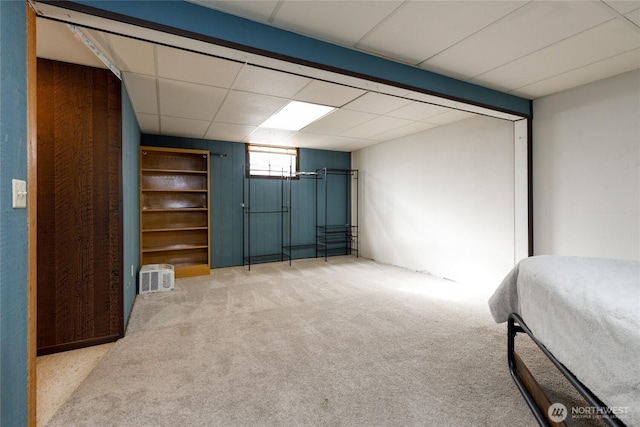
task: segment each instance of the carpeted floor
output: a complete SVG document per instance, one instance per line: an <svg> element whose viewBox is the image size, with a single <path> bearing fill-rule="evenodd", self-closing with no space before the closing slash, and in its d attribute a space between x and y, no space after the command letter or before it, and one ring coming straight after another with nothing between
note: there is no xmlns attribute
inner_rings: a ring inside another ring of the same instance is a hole
<svg viewBox="0 0 640 427"><path fill-rule="evenodd" d="M137 297L126 337L117 342L105 357L49 422L49 426L519 426L537 425L508 373L506 358L506 325L493 323L486 302L493 289L482 289L351 256L322 259L296 260L292 266L282 263L218 269L209 276L178 280L174 292L148 294ZM549 377L546 386L558 391L558 396L573 399L571 394L564 395L562 380L553 374L545 358L526 342L520 343L521 354L535 374Z"/></svg>
<svg viewBox="0 0 640 427"><path fill-rule="evenodd" d="M37 357L37 426L44 426L76 389L92 371L102 358L115 343L108 343L100 345L41 356Z"/></svg>

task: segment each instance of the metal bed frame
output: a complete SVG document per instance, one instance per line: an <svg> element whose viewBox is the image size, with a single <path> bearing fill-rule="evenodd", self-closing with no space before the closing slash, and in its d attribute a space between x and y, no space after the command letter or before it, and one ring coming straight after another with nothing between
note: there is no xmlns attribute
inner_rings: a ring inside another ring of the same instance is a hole
<svg viewBox="0 0 640 427"><path fill-rule="evenodd" d="M533 334L520 316L516 313L511 313L508 320L508 362L511 375L513 379L540 426L565 426L565 422L554 422L548 413L551 403L546 395L515 350L515 338L518 333L526 333L529 337L542 351L556 367L569 381L572 385L595 410L600 417L608 426L617 427L625 427L624 423L598 398L561 363L552 354Z"/></svg>

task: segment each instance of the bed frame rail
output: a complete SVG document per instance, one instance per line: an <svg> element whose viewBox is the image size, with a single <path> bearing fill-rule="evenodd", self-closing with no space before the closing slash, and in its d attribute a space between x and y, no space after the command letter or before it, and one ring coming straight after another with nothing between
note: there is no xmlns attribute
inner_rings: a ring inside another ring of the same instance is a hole
<svg viewBox="0 0 640 427"><path fill-rule="evenodd" d="M583 396L587 403L596 409L598 414L610 414L609 408L603 403L561 363L557 360L533 334L519 315L515 313L511 313L508 320L508 362L511 375L513 379L540 426L566 426L564 422L554 422L548 414L548 410L551 406L551 402L519 356L515 350L515 336L519 333L526 333L529 337L542 351L555 366L569 381L576 390ZM600 418L610 427L622 427L626 425L618 419L604 415Z"/></svg>

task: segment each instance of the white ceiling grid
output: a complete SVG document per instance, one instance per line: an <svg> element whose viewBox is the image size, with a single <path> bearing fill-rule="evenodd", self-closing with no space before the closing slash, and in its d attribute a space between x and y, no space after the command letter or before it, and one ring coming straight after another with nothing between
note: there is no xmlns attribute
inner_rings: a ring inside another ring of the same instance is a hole
<svg viewBox="0 0 640 427"><path fill-rule="evenodd" d="M278 2L246 2L194 0L199 4L321 39L411 64L432 71L532 99L574 86L563 75L568 72L584 76L593 70L592 81L640 68L640 0L620 1L581 0L575 1L542 0L528 1L419 1L385 2L349 0L340 2L283 0ZM542 70L531 77L505 82L484 73L520 74L528 69L544 66L538 59L538 50L552 47L559 42L563 44L556 49L566 53L552 59L559 64L555 69ZM591 47L589 40L597 37L602 45L618 49L615 54L602 50L583 57L583 52ZM254 7L253 3L260 3L261 14L249 16L245 10ZM608 73L603 72L603 67L591 67L598 62L609 62ZM612 20L616 23L603 32L599 25ZM621 36L619 26L627 26L627 31ZM619 44L618 37L625 38L624 49ZM344 21L357 24L343 25ZM550 82L547 89L543 81ZM531 60L523 60L531 54Z"/></svg>
<svg viewBox="0 0 640 427"><path fill-rule="evenodd" d="M628 71L640 68L640 1L543 1L385 1L345 0L201 1L194 3L355 49L364 51L490 88L532 99ZM282 72L260 66L255 56L243 52L226 54L232 61L91 30L84 30L121 71L142 131L148 133L247 142L258 142L349 151L471 117L475 107L390 87L350 78L318 78L319 73L307 67L274 63ZM40 56L97 66L104 66L75 40L63 24L38 19L38 52ZM270 115L285 105L290 99L335 106L337 110L299 132L284 132L257 127ZM209 53L223 50L200 42L175 39L184 47Z"/></svg>

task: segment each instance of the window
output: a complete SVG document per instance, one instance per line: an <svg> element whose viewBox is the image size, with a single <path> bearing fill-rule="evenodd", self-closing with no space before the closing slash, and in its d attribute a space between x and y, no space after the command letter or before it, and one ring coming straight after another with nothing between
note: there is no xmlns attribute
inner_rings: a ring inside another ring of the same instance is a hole
<svg viewBox="0 0 640 427"><path fill-rule="evenodd" d="M277 177L283 177L296 176L298 168L298 148L252 145L247 145L247 161L249 173L252 176Z"/></svg>

